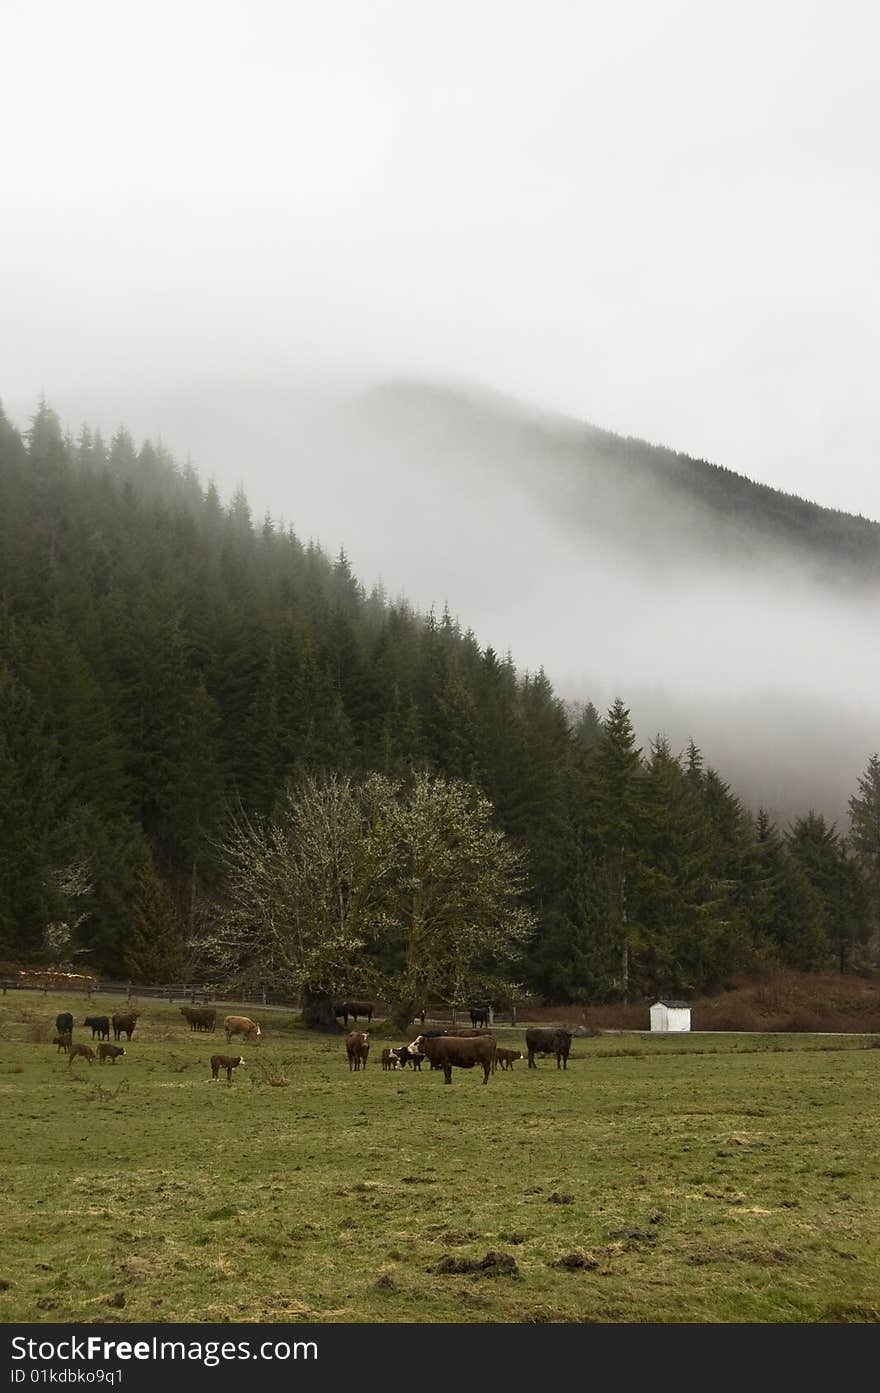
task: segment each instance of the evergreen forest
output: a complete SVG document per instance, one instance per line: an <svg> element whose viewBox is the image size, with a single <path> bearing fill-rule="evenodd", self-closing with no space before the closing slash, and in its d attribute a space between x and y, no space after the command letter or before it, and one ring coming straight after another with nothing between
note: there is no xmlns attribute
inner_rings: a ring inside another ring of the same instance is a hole
<svg viewBox="0 0 880 1393"><path fill-rule="evenodd" d="M421 772L467 782L491 802L495 823L522 857L531 930L518 969L523 992L549 1002L598 1002L715 990L740 972L776 966L847 972L876 960L880 918L880 762L872 752L850 802L851 826L840 830L809 807L783 829L762 810L750 810L700 752L698 731L685 751L672 750L662 734L639 749L624 694L605 712L563 704L543 671L519 672L512 656L484 646L450 614L423 614L360 583L342 552L335 559L269 518L255 521L241 489L227 502L158 444L136 444L123 428L108 443L86 427L72 440L43 401L24 434L0 415L0 957L6 966L67 963L102 976L144 982L180 981L198 970L195 945L225 896L224 832L233 817L270 818L293 779L336 774L363 780L373 773L404 783Z"/></svg>

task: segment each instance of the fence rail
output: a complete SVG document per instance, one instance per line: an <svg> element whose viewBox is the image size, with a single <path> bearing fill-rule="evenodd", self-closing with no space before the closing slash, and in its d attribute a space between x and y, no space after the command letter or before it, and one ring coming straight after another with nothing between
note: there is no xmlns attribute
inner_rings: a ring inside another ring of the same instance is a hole
<svg viewBox="0 0 880 1393"><path fill-rule="evenodd" d="M302 1004L300 1000L266 988L244 989L217 983L209 984L182 983L168 984L143 984L131 982L96 981L93 985L83 981L72 983L64 981L24 982L19 979L1 979L0 986L3 996L10 990L49 993L80 994L90 999L96 993L116 995L131 1001L137 998L196 1004L218 1002L282 1007L299 1011ZM470 1019L470 1007L453 1008L437 1005L428 1006L426 1017L433 1021L465 1024ZM517 1013L515 1008L502 1011L489 1008L489 1024L498 1023L504 1018L509 1018L511 1025L516 1023ZM377 1002L374 1015L378 1020L391 1014L391 1006Z"/></svg>

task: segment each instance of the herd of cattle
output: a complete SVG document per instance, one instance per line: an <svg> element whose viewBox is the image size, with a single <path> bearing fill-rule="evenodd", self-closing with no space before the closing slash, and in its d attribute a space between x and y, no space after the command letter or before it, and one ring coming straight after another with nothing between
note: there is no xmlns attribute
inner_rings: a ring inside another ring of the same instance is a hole
<svg viewBox="0 0 880 1393"><path fill-rule="evenodd" d="M486 1028L489 1013L477 1007L471 1011L472 1029L423 1030L411 1043L382 1049L382 1070L404 1069L409 1065L418 1072L426 1059L432 1070L443 1070L445 1083L451 1083L452 1069L482 1067L485 1085L498 1067L511 1071L515 1061L524 1058L520 1051L499 1046L492 1032ZM130 1044L140 1012L130 1011L84 1017L82 1028L90 1028L92 1041L98 1040L97 1055L91 1045L73 1042L74 1016L66 1011L57 1015L53 1043L68 1054L69 1066L75 1058L112 1063L127 1052L121 1045L109 1043L111 1029L117 1043L124 1034ZM565 1028L529 1027L525 1039L529 1068L536 1068L536 1055L556 1057L557 1068L566 1069L573 1034ZM350 1071L356 1072L366 1068L370 1047L369 1032L353 1031L346 1036L345 1045ZM227 1042L235 1036L255 1042L262 1037L261 1025L245 1016L231 1015L224 1017L223 1026ZM193 1032L215 1032L218 1012L211 1007L184 1006L179 1009ZM212 1081L217 1079L222 1068L231 1084L234 1070L246 1061L240 1056L216 1054L211 1057ZM344 1002L336 1012L357 1018L354 1010L372 1020L373 1004L364 1002Z"/></svg>
<svg viewBox="0 0 880 1393"><path fill-rule="evenodd" d="M108 1061L115 1065L116 1059L126 1053L125 1047L108 1043L111 1029L117 1042L124 1033L129 1044L134 1033L140 1011L116 1012L110 1017L104 1015L86 1016L82 1023L82 1028L90 1028L92 1041L98 1040L97 1053L89 1044L73 1043L74 1018L71 1012L58 1013L55 1023L56 1032L51 1042L68 1054L68 1066L72 1065L74 1058L85 1058L91 1066L97 1058L102 1065ZM235 1035L253 1041L259 1040L262 1034L259 1024L244 1016L231 1015L224 1018L223 1025L227 1042ZM181 1007L181 1012L193 1031L215 1032L217 1014L215 1008ZM211 1056L212 1080L218 1080L220 1069L225 1069L228 1083L232 1082L233 1071L245 1062L241 1056L215 1054Z"/></svg>
<svg viewBox="0 0 880 1393"><path fill-rule="evenodd" d="M445 1083L451 1083L453 1067L470 1069L479 1066L483 1069L485 1085L498 1067L511 1070L515 1061L524 1058L520 1051L499 1047L493 1034L488 1029L451 1032L444 1030L423 1031L409 1044L394 1048L383 1048L381 1059L383 1070L405 1069L408 1064L420 1072L423 1060L427 1059L432 1070L443 1070ZM537 1068L535 1055L555 1055L558 1068L566 1069L573 1035L567 1029L530 1027L525 1033L529 1068ZM346 1038L346 1050L350 1071L356 1072L366 1067L370 1047L369 1032L353 1031Z"/></svg>

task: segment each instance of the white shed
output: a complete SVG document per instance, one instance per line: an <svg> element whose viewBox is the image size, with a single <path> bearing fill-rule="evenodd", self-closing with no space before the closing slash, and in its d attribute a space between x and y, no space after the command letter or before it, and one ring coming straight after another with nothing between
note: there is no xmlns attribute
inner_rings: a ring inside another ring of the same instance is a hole
<svg viewBox="0 0 880 1393"><path fill-rule="evenodd" d="M650 1024L652 1032L685 1032L691 1030L691 1009L689 1003L679 1000L661 1000L652 1005L650 1009Z"/></svg>

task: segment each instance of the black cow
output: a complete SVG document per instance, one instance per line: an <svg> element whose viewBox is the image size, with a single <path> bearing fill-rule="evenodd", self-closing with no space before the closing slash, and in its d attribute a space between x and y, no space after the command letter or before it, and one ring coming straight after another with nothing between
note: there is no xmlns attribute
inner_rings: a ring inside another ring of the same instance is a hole
<svg viewBox="0 0 880 1393"><path fill-rule="evenodd" d="M489 1007L472 1007L470 1010L470 1019L473 1027L482 1026L488 1026L489 1022Z"/></svg>
<svg viewBox="0 0 880 1393"><path fill-rule="evenodd" d="M55 1024L57 1033L62 1034L69 1033L72 1037L72 1032L74 1025L74 1018L72 1014L68 1012L64 1012L57 1015Z"/></svg>
<svg viewBox="0 0 880 1393"><path fill-rule="evenodd" d="M91 1016L84 1019L83 1024L84 1027L91 1027L92 1033L92 1039L98 1038L102 1040L109 1040L110 1032L110 1019L106 1016Z"/></svg>
<svg viewBox="0 0 880 1393"><path fill-rule="evenodd" d="M526 1042L529 1068L536 1068L535 1053L547 1055L555 1054L558 1068L562 1067L566 1069L572 1038L572 1033L563 1028L541 1028L533 1027L526 1030Z"/></svg>

